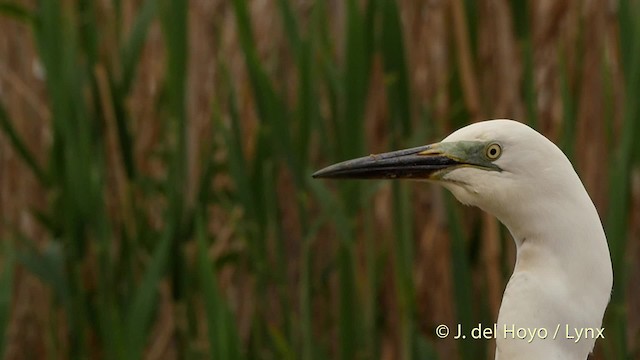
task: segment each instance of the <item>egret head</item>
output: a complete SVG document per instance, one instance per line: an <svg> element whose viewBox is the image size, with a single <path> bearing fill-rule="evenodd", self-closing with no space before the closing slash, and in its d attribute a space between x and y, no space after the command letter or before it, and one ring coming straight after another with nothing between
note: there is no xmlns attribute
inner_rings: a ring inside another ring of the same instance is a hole
<svg viewBox="0 0 640 360"><path fill-rule="evenodd" d="M449 189L460 202L467 204L477 206L505 220L505 209L513 209L514 202L525 202L530 206L532 201L541 196L545 197L562 193L567 187L567 180L574 184L577 177L568 159L556 145L528 126L512 120L490 120L469 125L454 132L439 143L403 150L369 156L343 162L328 167L317 172L312 176L322 178L383 179L409 178L437 182Z"/></svg>

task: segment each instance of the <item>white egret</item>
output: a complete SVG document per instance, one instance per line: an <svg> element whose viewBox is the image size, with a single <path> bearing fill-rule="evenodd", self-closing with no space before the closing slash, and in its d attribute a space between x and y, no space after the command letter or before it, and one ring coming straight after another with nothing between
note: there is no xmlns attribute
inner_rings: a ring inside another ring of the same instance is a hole
<svg viewBox="0 0 640 360"><path fill-rule="evenodd" d="M603 228L595 207L569 160L555 144L528 126L512 120L490 120L469 125L454 132L439 143L360 158L335 164L317 172L312 176L322 178L386 179L408 178L429 180L443 185L462 203L476 206L497 217L509 230L515 242L517 253L514 271L505 289L496 325L496 359L504 360L523 359L585 359L593 349L596 339L603 336L602 321L612 288L612 268L608 246Z"/></svg>

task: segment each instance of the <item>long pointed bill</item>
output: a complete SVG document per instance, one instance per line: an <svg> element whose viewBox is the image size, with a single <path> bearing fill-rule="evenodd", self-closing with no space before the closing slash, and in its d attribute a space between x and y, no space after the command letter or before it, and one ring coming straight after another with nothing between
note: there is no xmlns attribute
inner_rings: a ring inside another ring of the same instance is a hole
<svg viewBox="0 0 640 360"><path fill-rule="evenodd" d="M368 156L338 163L315 172L312 176L316 178L361 179L384 179L413 178L428 179L435 173L441 170L463 164L463 163L447 156L445 152L439 151L439 144L418 147Z"/></svg>

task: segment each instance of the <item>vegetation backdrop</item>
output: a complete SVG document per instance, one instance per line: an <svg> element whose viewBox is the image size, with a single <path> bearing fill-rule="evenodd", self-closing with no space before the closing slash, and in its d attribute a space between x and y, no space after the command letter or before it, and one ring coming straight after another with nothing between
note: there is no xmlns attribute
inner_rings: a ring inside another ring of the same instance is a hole
<svg viewBox="0 0 640 360"><path fill-rule="evenodd" d="M438 339L433 331L438 324L491 325L495 320L502 292L514 264L514 247L507 231L493 218L476 209L462 207L448 194L433 185L407 182L338 182L311 180L311 172L330 163L367 154L429 143L470 122L492 118L513 118L529 124L556 142L569 155L594 201L606 227L615 271L614 293L605 318L605 339L597 342L594 359L637 359L640 354L640 11L639 1L401 0L134 0L0 0L0 357L7 359L102 359L493 359L494 341Z"/></svg>

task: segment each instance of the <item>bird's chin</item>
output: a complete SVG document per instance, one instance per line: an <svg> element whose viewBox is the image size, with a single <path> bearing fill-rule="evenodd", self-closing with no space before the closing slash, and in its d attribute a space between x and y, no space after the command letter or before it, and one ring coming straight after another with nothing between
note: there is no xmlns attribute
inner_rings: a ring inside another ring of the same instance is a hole
<svg viewBox="0 0 640 360"><path fill-rule="evenodd" d="M440 184L452 193L457 200L461 203L465 205L472 206L477 206L477 196L469 187L469 185L463 182L452 180L444 180L439 182Z"/></svg>

